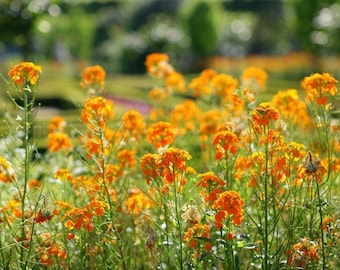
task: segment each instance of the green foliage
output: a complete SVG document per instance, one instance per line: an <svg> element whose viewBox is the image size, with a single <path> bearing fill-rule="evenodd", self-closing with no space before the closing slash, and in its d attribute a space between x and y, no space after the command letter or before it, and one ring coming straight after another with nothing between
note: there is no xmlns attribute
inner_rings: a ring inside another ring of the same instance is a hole
<svg viewBox="0 0 340 270"><path fill-rule="evenodd" d="M215 51L217 43L217 33L216 26L214 20L214 10L211 4L207 2L200 2L197 3L188 19L188 29L192 44L191 43L192 48L198 56L207 56L213 54Z"/></svg>

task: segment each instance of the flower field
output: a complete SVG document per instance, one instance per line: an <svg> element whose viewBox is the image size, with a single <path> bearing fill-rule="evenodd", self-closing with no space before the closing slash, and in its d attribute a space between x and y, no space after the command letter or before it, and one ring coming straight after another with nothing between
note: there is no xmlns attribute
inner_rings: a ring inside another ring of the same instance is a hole
<svg viewBox="0 0 340 270"><path fill-rule="evenodd" d="M268 74L261 68L247 67L239 78L207 69L189 81L173 67L167 54L154 53L147 56L145 65L153 86L149 92L151 110L148 114L135 110L118 111L114 100L105 97L105 70L100 66L90 66L83 71L80 85L87 93L87 98L79 107L79 122L83 128L68 127L65 118L53 117L47 127L47 153L38 153L37 146L39 142L34 121L37 109L35 99L44 72L43 67L30 62L21 62L8 71L8 85L14 88L18 96L12 100L17 112L8 115L5 122L11 132L0 140L0 269L333 269L340 264L340 175L340 137L338 80L328 73L316 73L301 79L301 89L280 90L268 102L258 103L256 98L265 92ZM179 99L177 93L187 98Z"/></svg>

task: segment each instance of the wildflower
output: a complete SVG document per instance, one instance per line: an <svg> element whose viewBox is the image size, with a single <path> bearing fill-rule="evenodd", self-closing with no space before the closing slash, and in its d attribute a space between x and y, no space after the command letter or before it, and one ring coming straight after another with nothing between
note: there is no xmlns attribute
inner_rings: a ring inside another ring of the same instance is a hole
<svg viewBox="0 0 340 270"><path fill-rule="evenodd" d="M318 105L326 105L327 103L327 97L330 96L335 96L338 91L336 84L338 83L338 81L328 73L316 73L309 76L305 77L302 82L302 86L305 90L307 93L307 99L311 101L313 101L315 98Z"/></svg>
<svg viewBox="0 0 340 270"><path fill-rule="evenodd" d="M127 208L129 214L137 215L141 213L144 209L148 209L152 207L153 205L153 201L139 189L138 188L134 188L130 190L128 197L125 201L125 205Z"/></svg>
<svg viewBox="0 0 340 270"><path fill-rule="evenodd" d="M135 155L134 151L133 151L126 149L121 149L117 154L117 161L119 161L121 169L122 168L127 167L131 168L136 164L136 160L134 155Z"/></svg>
<svg viewBox="0 0 340 270"><path fill-rule="evenodd" d="M11 165L6 159L0 156L0 182L6 183L9 182L13 182L16 176L14 168Z"/></svg>
<svg viewBox="0 0 340 270"><path fill-rule="evenodd" d="M103 131L106 125L106 121L114 117L114 111L113 102L110 100L105 99L102 97L95 96L97 97L93 97L86 100L83 108L81 112L81 118L82 122L88 126L90 128L101 128Z"/></svg>
<svg viewBox="0 0 340 270"><path fill-rule="evenodd" d="M266 71L260 68L254 67L247 67L243 72L241 76L241 81L243 86L245 87L249 87L253 89L262 89L266 86L268 75Z"/></svg>
<svg viewBox="0 0 340 270"><path fill-rule="evenodd" d="M184 93L186 89L186 83L184 78L182 74L178 72L174 71L175 72L171 72L165 79L165 85L168 92L170 94L175 91L177 91L181 93Z"/></svg>
<svg viewBox="0 0 340 270"><path fill-rule="evenodd" d="M288 251L288 265L291 266L296 267L300 267L303 269L307 269L308 265L312 263L317 262L319 259L318 251L318 247L316 243L307 238L303 238L297 243L292 246L291 250Z"/></svg>
<svg viewBox="0 0 340 270"><path fill-rule="evenodd" d="M148 73L157 77L164 77L168 75L173 72L173 68L169 63L169 58L167 54L161 53L154 53L147 55L145 63L146 68Z"/></svg>
<svg viewBox="0 0 340 270"><path fill-rule="evenodd" d="M73 145L71 140L67 134L62 132L52 132L54 133L49 133L47 139L47 149L51 152L55 152L62 151L67 152L65 151L70 151L73 149Z"/></svg>
<svg viewBox="0 0 340 270"><path fill-rule="evenodd" d="M260 126L266 126L268 125L270 121L274 121L278 120L279 114L277 110L273 108L273 106L269 103L261 103L259 106L254 109L251 113L252 119L254 124Z"/></svg>
<svg viewBox="0 0 340 270"><path fill-rule="evenodd" d="M215 90L215 94L222 97L227 97L231 96L234 91L235 90L236 90L238 86L238 82L235 78L230 75L224 74L218 74L214 76L211 83Z"/></svg>
<svg viewBox="0 0 340 270"><path fill-rule="evenodd" d="M128 133L125 135L129 138L132 138L136 140L137 140L142 136L145 134L146 123L144 121L143 117L138 111L134 110L128 110L130 111L124 113L121 119L122 119L122 126L123 132L124 132Z"/></svg>
<svg viewBox="0 0 340 270"><path fill-rule="evenodd" d="M203 237L207 239L211 238L210 237L210 228L208 224L203 224L197 223L195 224L185 232L183 239L186 243L187 241L190 248L194 248L198 246L198 242L197 237ZM207 242L205 244L205 249L206 251L210 251L211 249L211 243Z"/></svg>
<svg viewBox="0 0 340 270"><path fill-rule="evenodd" d="M42 67L38 66L31 62L22 62L13 67L8 73L15 85L20 87L18 92L22 93L26 84L33 85L34 85L38 82L39 78L40 75L42 71Z"/></svg>
<svg viewBox="0 0 340 270"><path fill-rule="evenodd" d="M148 128L146 136L148 141L157 149L168 146L169 144L173 143L175 136L175 132L170 123L168 122L158 122L154 124L153 124Z"/></svg>
<svg viewBox="0 0 340 270"><path fill-rule="evenodd" d="M141 159L141 169L143 173L146 178L147 184L150 184L151 181L159 176L158 166L159 162L159 155L155 154L147 153L149 154L145 154Z"/></svg>
<svg viewBox="0 0 340 270"><path fill-rule="evenodd" d="M161 102L165 101L168 95L167 94L165 90L160 88L153 88L149 91L149 95L153 101L157 103L157 102Z"/></svg>
<svg viewBox="0 0 340 270"><path fill-rule="evenodd" d="M30 182L29 180L27 184L30 189L37 188L39 188L40 184L41 186L41 181L39 179L33 178L35 179L31 179Z"/></svg>
<svg viewBox="0 0 340 270"><path fill-rule="evenodd" d="M220 131L215 134L213 139L212 142L215 148L216 153L215 157L217 161L228 156L228 154L235 155L238 149L238 144L239 140L236 134L230 131Z"/></svg>
<svg viewBox="0 0 340 270"><path fill-rule="evenodd" d="M221 112L218 110L210 110L208 111L203 113L203 114L200 121L200 133L206 135L210 135L215 133L219 125L222 121Z"/></svg>
<svg viewBox="0 0 340 270"><path fill-rule="evenodd" d="M213 78L216 74L216 72L211 69L204 69L199 76L195 78L190 82L189 86L193 91L193 96L196 97L203 97L208 96L212 94L212 86L211 82Z"/></svg>
<svg viewBox="0 0 340 270"><path fill-rule="evenodd" d="M179 128L182 127L184 128L183 134L186 130L192 131L196 130L200 117L201 113L195 102L191 100L185 100L185 101L181 103L176 105L170 114L170 120L172 125Z"/></svg>
<svg viewBox="0 0 340 270"><path fill-rule="evenodd" d="M243 208L245 204L243 199L240 196L238 192L234 191L226 191L222 193L220 193L218 199L213 203L213 208L218 210L218 211L215 216L216 226L216 228L221 228L222 226L222 220L226 218L230 215L232 215L232 220L235 225L240 225L243 220Z"/></svg>
<svg viewBox="0 0 340 270"><path fill-rule="evenodd" d="M106 72L105 71L100 65L94 65L96 66L91 66L86 68L82 73L82 80L80 84L82 88L87 89L89 89L90 93L93 94L97 92L99 92L103 90L105 83Z"/></svg>
<svg viewBox="0 0 340 270"><path fill-rule="evenodd" d="M48 133L57 132L63 132L66 125L66 122L64 118L60 116L54 116L50 121L48 129Z"/></svg>
<svg viewBox="0 0 340 270"><path fill-rule="evenodd" d="M199 181L197 182L195 186L197 187L201 187L205 190L202 193L206 202L208 202L212 203L217 199L219 195L222 191L222 187L226 185L226 182L221 179L212 172L210 171L202 174L199 174L198 177Z"/></svg>
<svg viewBox="0 0 340 270"><path fill-rule="evenodd" d="M279 112L280 116L283 120L290 121L291 123L300 125L304 127L310 125L311 121L307 111L307 107L305 103L300 100L296 89L289 89L285 91L280 91L275 95L273 97L271 103Z"/></svg>
<svg viewBox="0 0 340 270"><path fill-rule="evenodd" d="M186 173L186 167L187 169L186 162L187 160L191 159L191 156L187 151L176 148L167 148L162 154L159 161L158 165L159 169L160 167L161 175L165 178L166 182L170 184L174 182L177 176L181 177L180 178L179 181L181 184L185 184L182 174Z"/></svg>

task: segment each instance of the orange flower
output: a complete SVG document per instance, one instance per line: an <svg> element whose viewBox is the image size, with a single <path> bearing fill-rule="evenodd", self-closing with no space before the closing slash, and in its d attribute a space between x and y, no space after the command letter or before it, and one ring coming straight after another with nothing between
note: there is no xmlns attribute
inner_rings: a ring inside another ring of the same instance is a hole
<svg viewBox="0 0 340 270"><path fill-rule="evenodd" d="M269 125L269 122L278 120L279 114L277 110L273 108L273 106L269 103L262 103L252 111L251 114L253 121L254 124L260 126L265 126Z"/></svg>
<svg viewBox="0 0 340 270"><path fill-rule="evenodd" d="M95 96L97 97L93 97L86 100L83 108L81 112L81 118L82 122L88 126L90 128L95 128L93 129L101 128L103 131L106 125L106 121L114 117L114 111L113 102L110 100L104 99L103 97Z"/></svg>
<svg viewBox="0 0 340 270"><path fill-rule="evenodd" d="M198 177L200 180L196 183L196 187L200 186L204 188L211 189L211 187L218 186L224 186L226 183L212 172L210 171L202 174L199 174Z"/></svg>
<svg viewBox="0 0 340 270"><path fill-rule="evenodd" d="M191 155L186 151L176 148L168 148L162 153L158 164L158 168L160 168L161 175L163 176L167 183L171 183L170 184L174 182L177 176L182 178L178 180L181 184L185 184L185 182L183 178L182 180L183 175L186 171L187 168L186 163L187 160L191 159Z"/></svg>
<svg viewBox="0 0 340 270"><path fill-rule="evenodd" d="M196 223L197 224L195 224L185 232L183 239L186 243L187 241L190 248L194 248L198 247L199 242L194 238L197 237L203 237L209 239L210 237L210 229L209 225ZM211 249L211 243L206 243L205 241L205 250L208 251Z"/></svg>
<svg viewBox="0 0 340 270"><path fill-rule="evenodd" d="M153 102L157 103L160 102L164 102L166 99L168 95L167 94L165 90L161 88L153 88L149 91L149 95L153 101Z"/></svg>
<svg viewBox="0 0 340 270"><path fill-rule="evenodd" d="M118 160L120 164L119 164L121 168L127 167L131 168L136 164L135 153L136 152L126 149L121 149L117 154L117 162Z"/></svg>
<svg viewBox="0 0 340 270"><path fill-rule="evenodd" d="M260 68L254 67L247 67L243 72L241 76L241 81L243 86L245 87L249 87L252 89L263 89L266 85L268 76L267 72Z"/></svg>
<svg viewBox="0 0 340 270"><path fill-rule="evenodd" d="M48 134L47 143L47 147L50 152L65 151L63 152L70 151L73 149L73 145L71 140L67 134L62 132L54 132Z"/></svg>
<svg viewBox="0 0 340 270"><path fill-rule="evenodd" d="M50 121L48 129L48 133L51 133L56 131L61 132L63 132L66 125L66 122L64 118L60 116L54 116Z"/></svg>
<svg viewBox="0 0 340 270"><path fill-rule="evenodd" d="M216 133L214 137L212 142L215 148L216 153L215 157L217 161L228 156L228 154L235 155L238 150L238 144L239 140L236 134L230 131L221 131Z"/></svg>
<svg viewBox="0 0 340 270"><path fill-rule="evenodd" d="M171 92L177 91L181 93L184 93L186 89L186 83L184 77L181 73L174 71L175 72L171 72L165 79L165 85L168 92L169 93L173 93Z"/></svg>
<svg viewBox="0 0 340 270"><path fill-rule="evenodd" d="M200 180L196 183L196 187L197 187L201 186L205 191L201 194L205 196L204 197L205 201L211 203L212 205L222 191L222 187L226 185L226 182L221 179L212 172L210 171L202 174L199 174L198 177Z"/></svg>
<svg viewBox="0 0 340 270"><path fill-rule="evenodd" d="M137 215L143 211L144 209L148 209L152 207L154 204L152 200L139 189L138 188L134 188L130 190L128 197L125 201L125 206L127 207L128 213L133 215Z"/></svg>
<svg viewBox="0 0 340 270"><path fill-rule="evenodd" d="M280 91L275 95L273 97L271 103L280 113L280 117L287 121L290 121L291 123L301 125L302 127L309 126L311 122L310 118L307 111L307 107L305 103L299 99L298 93L296 89L289 89L285 91Z"/></svg>
<svg viewBox="0 0 340 270"><path fill-rule="evenodd" d="M190 82L189 86L193 91L193 93L194 97L198 97L211 95L212 93L212 87L211 83L212 79L216 74L215 70L210 69L206 69L201 72L200 76L199 76L195 78Z"/></svg>
<svg viewBox="0 0 340 270"><path fill-rule="evenodd" d="M220 111L218 110L209 110L211 111L204 112L201 118L200 123L200 133L206 135L210 135L215 133L218 127L222 122L222 116Z"/></svg>
<svg viewBox="0 0 340 270"><path fill-rule="evenodd" d="M187 130L192 131L196 130L199 122L201 112L200 111L200 110L194 101L190 100L185 100L185 101L181 103L176 105L170 114L170 120L172 125L176 127L184 127L184 129L183 133Z"/></svg>
<svg viewBox="0 0 340 270"><path fill-rule="evenodd" d="M151 125L148 129L147 132L146 136L148 141L157 149L168 146L169 144L173 143L175 137L175 133L170 123L161 121Z"/></svg>
<svg viewBox="0 0 340 270"><path fill-rule="evenodd" d="M90 94L93 94L103 90L105 83L106 72L105 71L100 65L94 65L96 66L91 66L86 68L82 73L82 80L80 84L82 88L87 89L88 89L93 92L93 91L95 92Z"/></svg>
<svg viewBox="0 0 340 270"><path fill-rule="evenodd" d="M20 87L19 92L22 93L26 84L32 85L34 85L38 82L40 74L42 71L42 67L38 66L31 62L22 62L13 67L8 73L15 85Z"/></svg>
<svg viewBox="0 0 340 270"><path fill-rule="evenodd" d="M235 90L236 90L238 86L238 82L235 78L230 75L224 74L218 74L214 76L211 83L215 90L215 94L222 97L230 97Z"/></svg>
<svg viewBox="0 0 340 270"><path fill-rule="evenodd" d="M169 63L169 58L167 54L161 53L153 53L148 55L147 55L145 63L146 68L148 73L157 77L164 77L168 75L172 72L173 72L173 68Z"/></svg>
<svg viewBox="0 0 340 270"><path fill-rule="evenodd" d="M146 178L147 184L150 184L151 181L159 176L158 168L159 160L159 155L155 154L148 153L141 158L141 169L143 173Z"/></svg>
<svg viewBox="0 0 340 270"><path fill-rule="evenodd" d="M122 124L123 132L127 132L126 137L132 139L139 140L140 137L144 136L145 132L146 125L144 121L143 117L138 111L134 110L128 110L130 111L124 113L122 117Z"/></svg>
<svg viewBox="0 0 340 270"><path fill-rule="evenodd" d="M15 179L15 171L14 169L8 161L4 158L0 156L0 182L6 183L7 182L13 182Z"/></svg>
<svg viewBox="0 0 340 270"><path fill-rule="evenodd" d="M226 191L218 195L220 196L218 198L214 203L213 206L214 209L218 209L218 211L215 216L216 226L216 228L221 228L222 226L222 220L229 216L229 215L233 215L232 220L235 225L240 225L243 220L243 208L245 204L243 199L240 196L238 192L234 191Z"/></svg>
<svg viewBox="0 0 340 270"><path fill-rule="evenodd" d="M308 265L309 265L318 261L319 259L318 251L318 247L316 243L307 238L303 238L299 243L293 245L291 249L288 252L289 257L287 262L289 266L298 267L302 269L307 269Z"/></svg>

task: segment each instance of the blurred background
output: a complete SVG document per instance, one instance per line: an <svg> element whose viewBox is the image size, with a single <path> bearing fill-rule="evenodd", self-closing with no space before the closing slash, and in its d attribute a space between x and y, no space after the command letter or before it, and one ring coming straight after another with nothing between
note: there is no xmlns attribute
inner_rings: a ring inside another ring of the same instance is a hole
<svg viewBox="0 0 340 270"><path fill-rule="evenodd" d="M0 62L23 60L40 62L50 62L63 68L69 72L78 72L85 64L101 64L109 73L136 74L145 72L144 64L145 56L152 52L163 52L168 53L174 66L181 72L197 72L208 66L223 72L240 69L250 65L262 67L271 72L279 72L282 76L300 78L309 72L324 71L339 73L340 33L340 0L182 0L0 0Z"/></svg>

